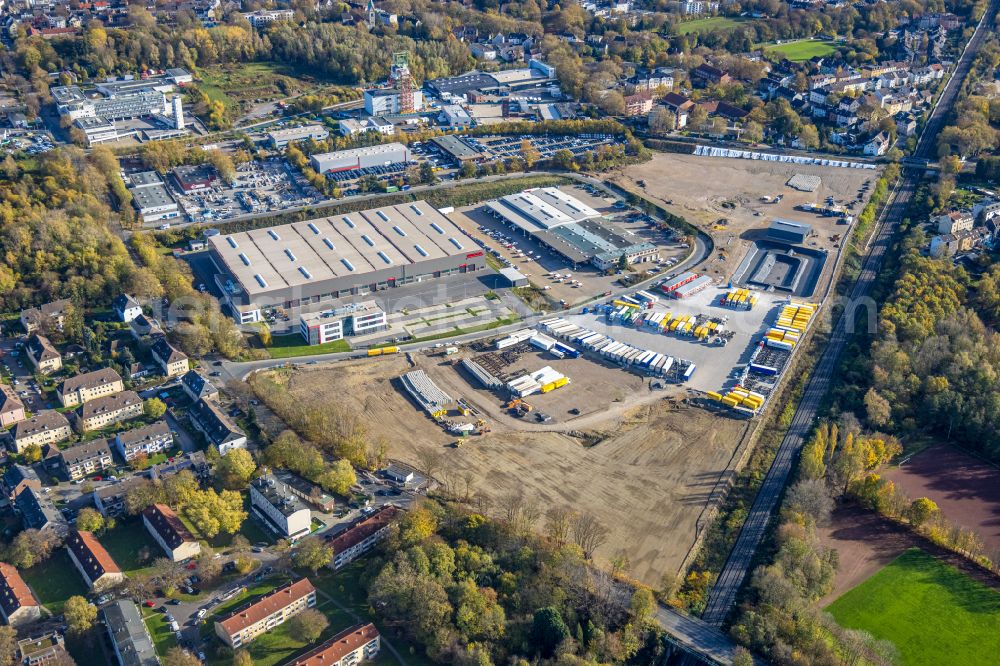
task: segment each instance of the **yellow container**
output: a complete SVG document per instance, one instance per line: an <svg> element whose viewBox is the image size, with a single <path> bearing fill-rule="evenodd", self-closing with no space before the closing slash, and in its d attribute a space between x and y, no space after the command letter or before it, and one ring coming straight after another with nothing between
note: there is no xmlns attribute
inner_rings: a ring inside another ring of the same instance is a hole
<svg viewBox="0 0 1000 666"><path fill-rule="evenodd" d="M378 356L382 354L384 350L380 349L370 349L367 353L368 357Z"/></svg>
<svg viewBox="0 0 1000 666"><path fill-rule="evenodd" d="M721 402L726 405L730 407L734 407L739 404L737 399L729 396L725 396L727 397L722 398Z"/></svg>
<svg viewBox="0 0 1000 666"><path fill-rule="evenodd" d="M722 399L722 395L718 393L709 391L711 392L706 393L707 397L717 401L721 401Z"/></svg>

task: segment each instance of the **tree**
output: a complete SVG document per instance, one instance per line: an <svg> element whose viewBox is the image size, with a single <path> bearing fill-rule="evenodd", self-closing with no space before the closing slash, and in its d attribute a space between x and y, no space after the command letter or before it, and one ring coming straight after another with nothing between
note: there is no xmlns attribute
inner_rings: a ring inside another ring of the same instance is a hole
<svg viewBox="0 0 1000 666"><path fill-rule="evenodd" d="M868 419L872 424L878 427L882 427L888 424L892 416L891 409L891 404L872 387L868 391L864 397L864 402Z"/></svg>
<svg viewBox="0 0 1000 666"><path fill-rule="evenodd" d="M221 533L233 534L237 532L248 514L243 510L243 498L239 492L228 490L217 493L214 488L194 493L184 511L185 516L193 523L198 531L206 538L210 539Z"/></svg>
<svg viewBox="0 0 1000 666"><path fill-rule="evenodd" d="M105 524L104 517L97 511L89 507L85 507L80 510L77 516L76 526L80 531L99 532L104 528Z"/></svg>
<svg viewBox="0 0 1000 666"><path fill-rule="evenodd" d="M247 555L240 555L234 560L236 569L241 574L245 574L250 572L254 568L255 559Z"/></svg>
<svg viewBox="0 0 1000 666"><path fill-rule="evenodd" d="M572 532L574 541L581 549L587 559L591 558L595 550L605 542L608 536L606 528L602 525L590 514L575 516L572 522Z"/></svg>
<svg viewBox="0 0 1000 666"><path fill-rule="evenodd" d="M764 129L761 124L753 121L748 121L745 127L745 136L748 141L752 143L759 143L763 140L764 134Z"/></svg>
<svg viewBox="0 0 1000 666"><path fill-rule="evenodd" d="M220 460L215 470L224 487L230 490L241 490L247 487L257 467L250 452L241 448L235 448L228 451Z"/></svg>
<svg viewBox="0 0 1000 666"><path fill-rule="evenodd" d="M914 527L919 528L933 518L940 514L939 508L935 502L926 497L922 497L914 500L907 509L907 518Z"/></svg>
<svg viewBox="0 0 1000 666"><path fill-rule="evenodd" d="M42 456L42 451L40 445L34 443L27 446L24 450L23 454L25 463L30 464L36 463L40 461Z"/></svg>
<svg viewBox="0 0 1000 666"><path fill-rule="evenodd" d="M529 138L522 139L520 146L520 151L525 164L528 169L534 166L541 157L540 153Z"/></svg>
<svg viewBox="0 0 1000 666"><path fill-rule="evenodd" d="M649 588L643 587L638 587L633 594L630 601L630 612L635 622L639 624L642 624L648 621L656 607L656 602L652 592Z"/></svg>
<svg viewBox="0 0 1000 666"><path fill-rule="evenodd" d="M318 484L328 491L343 496L347 496L351 488L357 481L355 470L349 461L345 459L340 459L323 472L316 480Z"/></svg>
<svg viewBox="0 0 1000 666"><path fill-rule="evenodd" d="M13 666L17 660L17 635L15 629L7 625L2 625L0 628L0 666Z"/></svg>
<svg viewBox="0 0 1000 666"><path fill-rule="evenodd" d="M570 632L558 609L554 607L546 607L537 610L534 614L531 630L531 644L536 647L544 658L552 657L556 649L564 640L570 636Z"/></svg>
<svg viewBox="0 0 1000 666"><path fill-rule="evenodd" d="M421 505L414 508L405 514L399 522L400 526L399 532L401 541L404 545L413 545L424 541L434 534L437 528L437 518L426 506Z"/></svg>
<svg viewBox="0 0 1000 666"><path fill-rule="evenodd" d="M76 595L70 597L64 604L63 612L69 633L80 635L86 632L92 627L97 617L97 608L86 600L83 596Z"/></svg>
<svg viewBox="0 0 1000 666"><path fill-rule="evenodd" d="M166 413L167 407L163 401L155 397L144 400L143 411L146 416L153 419L157 419L161 417Z"/></svg>
<svg viewBox="0 0 1000 666"><path fill-rule="evenodd" d="M802 126L800 133L799 131L798 139L802 146L808 149L814 149L819 147L819 136L817 128L813 125L807 123Z"/></svg>
<svg viewBox="0 0 1000 666"><path fill-rule="evenodd" d="M201 662L196 656L178 646L173 646L163 658L161 662L162 666L200 666Z"/></svg>
<svg viewBox="0 0 1000 666"><path fill-rule="evenodd" d="M258 325L258 337L263 347L270 347L272 343L272 336L270 328L267 322L260 322Z"/></svg>
<svg viewBox="0 0 1000 666"><path fill-rule="evenodd" d="M237 650L233 656L233 666L253 666L253 660L249 653L245 650Z"/></svg>
<svg viewBox="0 0 1000 666"><path fill-rule="evenodd" d="M732 664L734 666L754 666L754 659L752 653L743 646L738 646L734 649Z"/></svg>
<svg viewBox="0 0 1000 666"><path fill-rule="evenodd" d="M323 613L315 609L308 609L293 617L289 622L289 633L295 639L305 643L312 643L316 641L323 632L329 626L329 621Z"/></svg>
<svg viewBox="0 0 1000 666"><path fill-rule="evenodd" d="M651 132L659 134L669 133L675 129L676 125L676 115L666 107L662 106L657 106L650 115L648 121L649 128Z"/></svg>
<svg viewBox="0 0 1000 666"><path fill-rule="evenodd" d="M314 536L309 536L300 541L293 554L293 561L296 567L310 569L314 573L331 561L334 555L332 547L328 546L321 538Z"/></svg>

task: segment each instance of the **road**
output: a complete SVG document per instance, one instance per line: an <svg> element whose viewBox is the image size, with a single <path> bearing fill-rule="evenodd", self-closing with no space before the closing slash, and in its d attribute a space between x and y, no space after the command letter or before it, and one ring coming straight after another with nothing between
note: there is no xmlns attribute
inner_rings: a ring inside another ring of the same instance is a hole
<svg viewBox="0 0 1000 666"><path fill-rule="evenodd" d="M847 318L843 314L836 322L829 342L808 382L792 421L723 569L710 592L710 597L703 618L707 623L719 627L723 625L733 608L738 592L750 569L756 552L767 531L767 527L822 402L832 384L840 356L850 337ZM877 276L895 231L905 214L923 172L919 169L907 169L878 222L860 273L851 293L851 302L858 303L867 296ZM919 141L915 154L915 158L924 159L936 149L936 141L975 56L993 27L1000 0L991 0L983 18L962 54L954 72L933 110Z"/></svg>

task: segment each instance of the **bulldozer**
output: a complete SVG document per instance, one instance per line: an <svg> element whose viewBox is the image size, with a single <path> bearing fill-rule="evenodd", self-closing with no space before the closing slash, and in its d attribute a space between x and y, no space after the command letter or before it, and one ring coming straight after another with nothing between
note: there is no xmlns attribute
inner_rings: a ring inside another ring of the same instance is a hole
<svg viewBox="0 0 1000 666"><path fill-rule="evenodd" d="M491 430L490 426L482 419L478 419L475 423L476 432L481 435L483 435L490 432Z"/></svg>

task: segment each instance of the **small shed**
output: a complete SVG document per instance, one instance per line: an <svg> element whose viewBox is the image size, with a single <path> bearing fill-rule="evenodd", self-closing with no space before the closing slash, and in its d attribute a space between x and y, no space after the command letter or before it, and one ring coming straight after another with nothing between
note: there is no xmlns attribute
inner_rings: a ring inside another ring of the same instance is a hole
<svg viewBox="0 0 1000 666"><path fill-rule="evenodd" d="M514 287L521 287L528 286L528 278L514 267L507 267L500 269L499 273L505 286Z"/></svg>
<svg viewBox="0 0 1000 666"><path fill-rule="evenodd" d="M808 224L794 222L782 219L776 219L771 222L767 232L767 237L771 240L794 244L803 244L812 232L812 227Z"/></svg>

